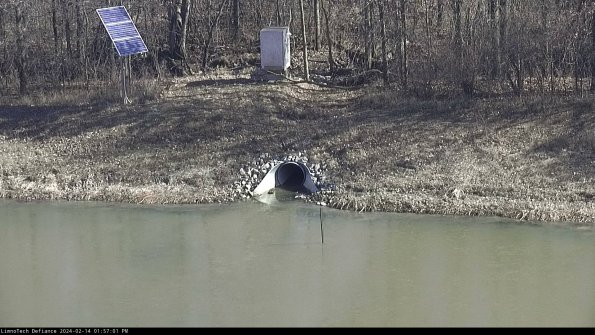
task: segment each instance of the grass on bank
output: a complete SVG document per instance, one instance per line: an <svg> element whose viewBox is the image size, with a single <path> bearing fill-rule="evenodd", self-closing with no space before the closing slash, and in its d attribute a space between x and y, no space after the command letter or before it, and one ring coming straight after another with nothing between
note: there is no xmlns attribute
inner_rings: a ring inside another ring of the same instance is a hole
<svg viewBox="0 0 595 335"><path fill-rule="evenodd" d="M0 149L2 153L0 196L27 199L109 200L141 203L193 203L237 200L232 189L240 168L263 153L278 156L291 152L306 152L311 160L328 165L328 178L336 184L336 192L316 195L332 207L362 211L376 210L421 213L469 215L496 215L519 219L592 224L595 220L593 177L595 173L594 97L542 96L433 99L422 100L373 87L354 89L336 89L301 83L255 83L244 75L181 78L164 87L146 87L146 92L157 92L131 106L95 102L71 95L73 103L52 96L29 103L4 105L0 113Z"/></svg>

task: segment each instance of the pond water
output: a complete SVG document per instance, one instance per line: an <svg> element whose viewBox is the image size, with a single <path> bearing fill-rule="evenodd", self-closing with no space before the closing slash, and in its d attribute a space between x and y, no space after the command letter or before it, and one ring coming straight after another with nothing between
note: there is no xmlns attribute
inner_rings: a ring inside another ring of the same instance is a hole
<svg viewBox="0 0 595 335"><path fill-rule="evenodd" d="M361 214L318 207L298 202L271 205L249 202L226 205L188 206L133 206L99 203L70 203L56 202L26 203L0 201L0 327L116 327L281 326L294 327L325 326L595 326L595 232L549 226L528 226L497 218L470 218L374 213Z"/></svg>

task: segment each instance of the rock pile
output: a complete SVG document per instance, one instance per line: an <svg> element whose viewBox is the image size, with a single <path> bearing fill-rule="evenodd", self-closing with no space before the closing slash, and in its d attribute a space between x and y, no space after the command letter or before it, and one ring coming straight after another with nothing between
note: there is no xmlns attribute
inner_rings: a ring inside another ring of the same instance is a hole
<svg viewBox="0 0 595 335"><path fill-rule="evenodd" d="M278 157L272 157L269 153L261 154L259 158L255 159L248 164L239 169L239 178L234 184L234 197L241 199L246 199L253 196L253 191L272 168L281 163L290 161L304 164L309 170L313 181L321 192L319 193L329 194L334 189L334 185L329 182L326 176L327 164L318 162L314 163L309 161L308 157L302 151L295 154L290 154ZM324 201L315 201L322 206L326 205ZM299 195L307 200L312 200L302 195Z"/></svg>

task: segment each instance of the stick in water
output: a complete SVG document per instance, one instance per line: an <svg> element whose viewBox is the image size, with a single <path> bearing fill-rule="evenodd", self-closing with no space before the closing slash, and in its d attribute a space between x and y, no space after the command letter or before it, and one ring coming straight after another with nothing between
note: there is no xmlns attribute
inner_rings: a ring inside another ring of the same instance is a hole
<svg viewBox="0 0 595 335"><path fill-rule="evenodd" d="M321 238L321 242L323 245L324 241L324 236L323 227L322 212L322 208L320 208L320 222Z"/></svg>

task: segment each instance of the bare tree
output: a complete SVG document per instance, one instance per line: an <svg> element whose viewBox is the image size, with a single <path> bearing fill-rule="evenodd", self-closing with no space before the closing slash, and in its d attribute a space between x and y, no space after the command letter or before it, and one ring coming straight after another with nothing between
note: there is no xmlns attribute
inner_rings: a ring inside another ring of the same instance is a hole
<svg viewBox="0 0 595 335"><path fill-rule="evenodd" d="M77 1L75 2L76 22L76 44L77 56L80 61L84 58L84 41L83 37L84 27L84 22L83 24L84 17L82 7L84 6L84 2Z"/></svg>
<svg viewBox="0 0 595 335"><path fill-rule="evenodd" d="M323 12L325 23L325 30L327 43L328 55L328 60L329 66L331 71L334 71L337 66L337 65L334 59L333 50L333 39L331 34L330 23L329 13L324 4L324 0L320 0L321 8Z"/></svg>
<svg viewBox="0 0 595 335"><path fill-rule="evenodd" d="M16 48L17 50L15 60L19 81L19 92L22 96L28 92L28 52L25 40L26 20L25 14L27 11L24 7L24 2L16 2L14 9L14 13L16 33Z"/></svg>
<svg viewBox="0 0 595 335"><path fill-rule="evenodd" d="M301 23L302 37L303 45L302 49L303 53L303 57L304 71L305 80L308 81L310 80L309 69L308 59L307 46L306 30L305 17L304 9L303 0L298 1L300 5Z"/></svg>
<svg viewBox="0 0 595 335"><path fill-rule="evenodd" d="M314 0L313 6L314 14L315 36L315 50L318 51L321 49L321 30L320 25L321 27L320 10L320 1L322 0Z"/></svg>
<svg viewBox="0 0 595 335"><path fill-rule="evenodd" d="M458 78L457 78L463 89L465 91L463 78L462 78L464 70L463 65L463 57L462 24L461 12L462 0L451 0L451 5L453 13L454 28L453 45L454 59L455 67L457 74Z"/></svg>
<svg viewBox="0 0 595 335"><path fill-rule="evenodd" d="M64 29L64 34L65 38L67 55L72 55L72 33L70 19L70 8L71 4L69 0L62 0L62 13Z"/></svg>
<svg viewBox="0 0 595 335"><path fill-rule="evenodd" d="M595 91L595 6L592 7L591 20L591 84L590 89L591 91Z"/></svg>
<svg viewBox="0 0 595 335"><path fill-rule="evenodd" d="M401 79L401 83L404 89L408 89L408 62L407 31L406 8L407 0L399 0L399 7L397 11L398 32L399 48L398 46L399 54L399 66Z"/></svg>
<svg viewBox="0 0 595 335"><path fill-rule="evenodd" d="M495 54L496 67L496 76L501 76L502 51L507 45L507 35L508 17L508 13L507 0L499 0L498 9L498 31L497 46L495 50L496 56Z"/></svg>
<svg viewBox="0 0 595 335"><path fill-rule="evenodd" d="M542 91L571 90L582 91L588 83L595 92L595 4L590 0L540 0L534 1L504 0L311 0L305 3L291 0L86 0L2 0L0 4L0 71L5 88L25 92L34 88L84 80L88 83L115 80L117 56L94 9L108 6L126 5L150 50L146 57L132 56L133 67L147 70L138 72L156 76L164 64L170 66L172 76L190 73L191 64L207 69L211 53L233 61L223 63L247 65L243 52L257 53L258 31L268 24L289 25L292 31L302 30L296 37L305 41L304 46L308 46L307 33L312 33L311 47L326 53L330 70L336 75L377 67L383 71L383 80L387 83L389 71L393 71L401 86L406 89L422 85L432 90L441 89L471 94L476 87L475 81L490 80L485 87L523 92L539 87ZM292 21L292 11L300 10L305 9L303 26L300 20ZM219 23L222 18L229 22L223 27ZM307 49L303 60L308 60Z"/></svg>
<svg viewBox="0 0 595 335"><path fill-rule="evenodd" d="M374 22L373 18L374 6L374 1L366 0L363 6L364 17L365 49L365 67L371 70L374 56Z"/></svg>
<svg viewBox="0 0 595 335"><path fill-rule="evenodd" d="M52 29L53 33L54 51L55 55L59 54L58 53L59 39L58 31L57 14L57 9L56 0L52 0L51 7L51 13Z"/></svg>
<svg viewBox="0 0 595 335"><path fill-rule="evenodd" d="M4 7L0 6L0 47L2 47L0 51L1 52L0 65L0 76L4 79L4 83L8 88L9 84L9 77L8 79L10 65L8 59L8 43L7 39L6 26L7 14Z"/></svg>
<svg viewBox="0 0 595 335"><path fill-rule="evenodd" d="M177 60L181 60L181 69L185 69L189 72L191 72L189 65L188 67L187 58L186 45L188 25L188 20L191 8L192 0L175 0L170 10L170 27L169 50L171 59ZM183 73L183 71L176 70L173 72Z"/></svg>
<svg viewBox="0 0 595 335"><path fill-rule="evenodd" d="M381 28L381 38L382 60L382 66L384 86L388 86L389 82L388 69L387 44L386 26L385 19L385 5L384 0L379 0L379 16Z"/></svg>
<svg viewBox="0 0 595 335"><path fill-rule="evenodd" d="M438 29L442 29L443 18L444 12L444 0L437 0L436 9L436 25Z"/></svg>
<svg viewBox="0 0 595 335"><path fill-rule="evenodd" d="M225 6L229 0L221 0L220 4L216 11L215 17L213 18L209 16L209 22L207 30L207 36L204 41L203 49L202 62L202 69L206 69L208 65L209 52L215 31L216 27L217 27Z"/></svg>
<svg viewBox="0 0 595 335"><path fill-rule="evenodd" d="M497 0L489 0L488 7L489 18L491 34L490 33L491 50L489 59L490 65L490 76L494 79L499 77L500 73L500 64L501 60L499 59L500 55L499 48L500 48L499 43L500 34L499 33L499 25L497 20L498 16L498 9Z"/></svg>
<svg viewBox="0 0 595 335"><path fill-rule="evenodd" d="M240 33L240 21L241 5L241 1L239 0L233 0L232 7L232 25L233 35L234 39L238 40Z"/></svg>
<svg viewBox="0 0 595 335"><path fill-rule="evenodd" d="M280 0L276 0L276 21L277 26L280 26L282 23L282 18L281 9Z"/></svg>

